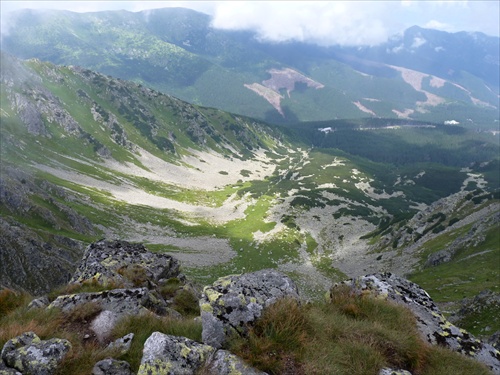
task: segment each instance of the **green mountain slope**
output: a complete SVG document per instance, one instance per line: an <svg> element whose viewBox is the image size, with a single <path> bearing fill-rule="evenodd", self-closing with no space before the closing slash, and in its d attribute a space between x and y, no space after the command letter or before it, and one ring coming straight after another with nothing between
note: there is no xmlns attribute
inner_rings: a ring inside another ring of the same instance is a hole
<svg viewBox="0 0 500 375"><path fill-rule="evenodd" d="M40 284L40 292L62 282L85 244L104 236L148 243L150 248L175 254L185 264L185 272L201 282L210 281L220 275L270 267L284 270L295 278L312 296L321 293L332 281L390 267L378 260L379 253L367 251L373 242L394 228L403 227L419 210L439 199L461 191L494 191L498 186L498 144L495 139L463 128L402 120L372 119L299 124L280 127L210 108L195 106L137 84L116 79L81 68L56 66L37 60L22 61L2 54L1 97L1 208L3 223L2 284L32 289L43 269L44 262L31 263L38 256L58 265L62 271ZM25 261L16 261L11 249L24 256ZM14 241L19 231L26 233L23 241ZM460 152L467 144L470 152Z"/></svg>
<svg viewBox="0 0 500 375"><path fill-rule="evenodd" d="M497 129L498 123L498 93L487 86L483 80L467 71L459 71L451 78L432 72L420 72L411 59L402 60L401 64L378 62L356 56L356 50L328 49L296 43L274 45L257 42L251 33L218 30L211 27L209 16L185 9L169 8L135 13L122 11L90 13L27 10L16 13L8 34L3 37L2 49L22 58L37 58L59 64L76 65L124 79L133 81L191 102L277 123L290 123L298 121L318 121L336 118L389 117L441 122L454 120L475 128ZM456 56L446 55L446 61L457 61Z"/></svg>

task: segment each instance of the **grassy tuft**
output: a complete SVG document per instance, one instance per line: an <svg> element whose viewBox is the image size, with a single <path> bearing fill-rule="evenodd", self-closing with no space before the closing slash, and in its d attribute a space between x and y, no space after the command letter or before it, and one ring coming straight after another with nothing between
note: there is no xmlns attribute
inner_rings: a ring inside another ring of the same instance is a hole
<svg viewBox="0 0 500 375"><path fill-rule="evenodd" d="M173 309L186 316L200 316L199 300L197 296L191 291L186 289L180 289L175 295L173 299Z"/></svg>
<svg viewBox="0 0 500 375"><path fill-rule="evenodd" d="M271 374L279 374L284 373L287 367L297 367L301 360L301 355L302 349L305 345L304 341L307 339L307 319L305 314L305 310L300 307L297 302L291 299L282 299L276 303L270 308L266 309L256 325L250 330L248 339L235 339L229 345L231 350L254 366Z"/></svg>
<svg viewBox="0 0 500 375"><path fill-rule="evenodd" d="M18 292L7 288L3 288L5 289L0 290L0 317L5 315L31 300L32 297L28 293Z"/></svg>

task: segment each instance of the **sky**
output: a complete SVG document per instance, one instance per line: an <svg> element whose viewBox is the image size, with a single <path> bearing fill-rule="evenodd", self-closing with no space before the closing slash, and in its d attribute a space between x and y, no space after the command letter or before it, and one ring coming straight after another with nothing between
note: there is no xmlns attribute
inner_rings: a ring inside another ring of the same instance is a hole
<svg viewBox="0 0 500 375"><path fill-rule="evenodd" d="M0 0L2 21L1 33L7 33L13 19L8 15L11 11L24 8L39 9L63 9L78 12L87 12L122 9L134 12L167 7L183 7L193 9L213 16L212 27L231 30L254 30L260 40L276 42L291 41L300 41L327 46L332 45L375 45L385 42L390 37L414 25L451 32L466 31L477 31L494 36L500 36L500 0L424 1L420 0L364 1L16 1Z"/></svg>

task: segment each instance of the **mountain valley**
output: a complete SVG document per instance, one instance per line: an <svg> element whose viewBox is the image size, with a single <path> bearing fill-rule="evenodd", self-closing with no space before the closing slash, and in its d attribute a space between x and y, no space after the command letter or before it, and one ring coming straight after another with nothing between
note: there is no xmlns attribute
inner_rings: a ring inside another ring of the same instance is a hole
<svg viewBox="0 0 500 375"><path fill-rule="evenodd" d="M39 296L67 283L88 246L102 238L145 244L153 253L173 255L182 265L182 273L199 285L207 285L226 275L275 269L289 276L309 300L321 300L334 282L378 272L393 272L421 285L447 315L481 338L500 331L500 236L500 169L498 120L498 38L463 33L449 34L414 27L378 48L316 47L299 43L261 44L249 33L211 29L209 17L189 10L167 9L147 12L107 12L78 14L60 11L24 11L17 13L16 24L3 39L1 56L0 201L0 287L19 289ZM457 59L455 45L471 38L477 41L473 62ZM444 56L439 42L451 47L440 65L428 66L425 56ZM488 299L488 304L475 301L479 297Z"/></svg>

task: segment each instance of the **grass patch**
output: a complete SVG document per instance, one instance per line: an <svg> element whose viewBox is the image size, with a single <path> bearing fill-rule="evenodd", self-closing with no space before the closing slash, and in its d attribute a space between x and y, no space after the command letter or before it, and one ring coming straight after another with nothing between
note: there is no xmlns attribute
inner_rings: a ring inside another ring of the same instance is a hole
<svg viewBox="0 0 500 375"><path fill-rule="evenodd" d="M498 282L500 276L500 272L498 266L500 263L500 249L497 244L500 243L500 234L495 226L488 231L484 241L476 246L470 246L458 250L451 261L436 266L423 269L410 275L409 279L418 284L428 292L436 302L442 302L457 301L463 298L470 298L475 296L485 289L489 289L495 292L500 292L500 286Z"/></svg>
<svg viewBox="0 0 500 375"><path fill-rule="evenodd" d="M301 374L356 374L377 375L382 367L405 369L415 374L423 375L488 374L488 370L476 362L445 349L430 346L421 339L416 329L415 319L408 309L365 295L354 295L346 288L337 288L333 293L331 303L319 302L300 306L294 300L284 299L266 309L261 318L250 331L248 338L235 339L229 343L230 350L243 358L253 366L270 374L296 373ZM442 364L438 358L443 358Z"/></svg>

